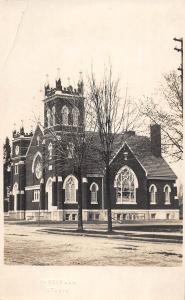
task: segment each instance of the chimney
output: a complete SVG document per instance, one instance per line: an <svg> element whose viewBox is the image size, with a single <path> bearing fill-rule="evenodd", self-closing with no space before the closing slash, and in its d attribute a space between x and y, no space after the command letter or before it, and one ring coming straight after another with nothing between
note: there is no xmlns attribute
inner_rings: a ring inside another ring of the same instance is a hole
<svg viewBox="0 0 185 300"><path fill-rule="evenodd" d="M159 157L161 156L161 128L159 124L154 124L150 126L151 142L151 151L154 156Z"/></svg>

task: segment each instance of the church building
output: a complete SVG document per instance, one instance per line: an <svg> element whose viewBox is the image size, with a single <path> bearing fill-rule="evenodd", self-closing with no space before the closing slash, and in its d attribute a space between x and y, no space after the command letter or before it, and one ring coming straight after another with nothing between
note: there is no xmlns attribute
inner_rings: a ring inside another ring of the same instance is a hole
<svg viewBox="0 0 185 300"><path fill-rule="evenodd" d="M71 143L71 147L73 151L73 132L81 132L84 120L84 109L83 82L79 81L77 90L71 86L64 88L59 77L56 81L56 87L45 86L44 109L44 125L38 124L33 132L25 133L23 125L18 132L13 130L11 169L11 181L8 208L8 213L11 218L31 220L37 220L39 216L41 220L74 221L78 219L78 195L79 183L74 171L71 167L67 168L66 164L72 159L70 151L64 161L59 159L52 134L57 135L59 140L64 133ZM111 173L110 181L112 216L113 220L121 220L179 219L179 206L177 197L176 176L161 154L161 131L159 125L155 124L151 126L150 138L138 135L133 131L128 131L125 136L119 134L119 143L116 143L110 166ZM83 168L82 185L82 205L84 221L107 220L107 210L104 168L95 148L95 144L98 143L98 134L91 132L94 142L87 154L86 162ZM70 150L62 145L63 149Z"/></svg>

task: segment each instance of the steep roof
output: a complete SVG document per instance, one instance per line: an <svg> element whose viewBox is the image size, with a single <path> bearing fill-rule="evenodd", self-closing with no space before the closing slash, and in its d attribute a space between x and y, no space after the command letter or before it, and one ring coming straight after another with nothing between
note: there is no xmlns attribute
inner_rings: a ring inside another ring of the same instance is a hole
<svg viewBox="0 0 185 300"><path fill-rule="evenodd" d="M148 178L158 178L162 179L167 177L171 179L176 179L176 175L172 170L163 157L156 157L152 154L151 149L151 142L149 138L144 136L132 135L120 135L122 134L116 136L114 147L112 155L112 161L123 147L124 143L128 146L130 150L139 162L145 171ZM88 152L88 156L86 160L86 170L87 174L103 174L103 170L104 168L100 153L101 147L99 137L97 133L89 133L88 135L92 140L90 148Z"/></svg>
<svg viewBox="0 0 185 300"><path fill-rule="evenodd" d="M172 179L176 179L177 178L175 174L163 157L157 157L152 154L151 149L151 142L149 138L148 137L140 136L132 136L128 138L127 137L126 143L140 163L146 171L147 175L147 177L152 178L160 177L161 178L168 177Z"/></svg>
<svg viewBox="0 0 185 300"><path fill-rule="evenodd" d="M42 128L39 124L39 122L36 127L31 140L29 146L27 150L26 156L28 156L29 153L31 148L32 147L35 142L36 144L36 136L38 135L43 136L43 132Z"/></svg>

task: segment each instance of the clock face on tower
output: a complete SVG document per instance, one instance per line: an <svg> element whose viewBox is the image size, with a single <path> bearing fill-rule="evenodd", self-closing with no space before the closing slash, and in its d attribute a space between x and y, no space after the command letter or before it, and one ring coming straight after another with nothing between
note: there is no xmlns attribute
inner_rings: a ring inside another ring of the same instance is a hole
<svg viewBox="0 0 185 300"><path fill-rule="evenodd" d="M36 164L35 171L35 175L37 179L40 179L42 175L42 166L40 161L39 160Z"/></svg>
<svg viewBox="0 0 185 300"><path fill-rule="evenodd" d="M15 150L15 154L18 155L19 153L19 147L20 146L16 145Z"/></svg>

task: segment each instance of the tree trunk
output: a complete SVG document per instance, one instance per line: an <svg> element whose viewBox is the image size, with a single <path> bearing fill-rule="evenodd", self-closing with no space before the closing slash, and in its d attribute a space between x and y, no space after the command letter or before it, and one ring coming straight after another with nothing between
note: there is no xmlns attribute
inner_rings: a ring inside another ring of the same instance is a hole
<svg viewBox="0 0 185 300"><path fill-rule="evenodd" d="M77 177L78 179L78 231L83 231L83 226L82 211L82 180L81 169L79 166L78 171Z"/></svg>
<svg viewBox="0 0 185 300"><path fill-rule="evenodd" d="M107 224L108 226L108 232L112 232L112 222L111 205L111 201L110 184L110 169L108 165L106 168L106 175L105 173L106 179L106 192L107 208L107 216L108 220L107 218L108 224Z"/></svg>

